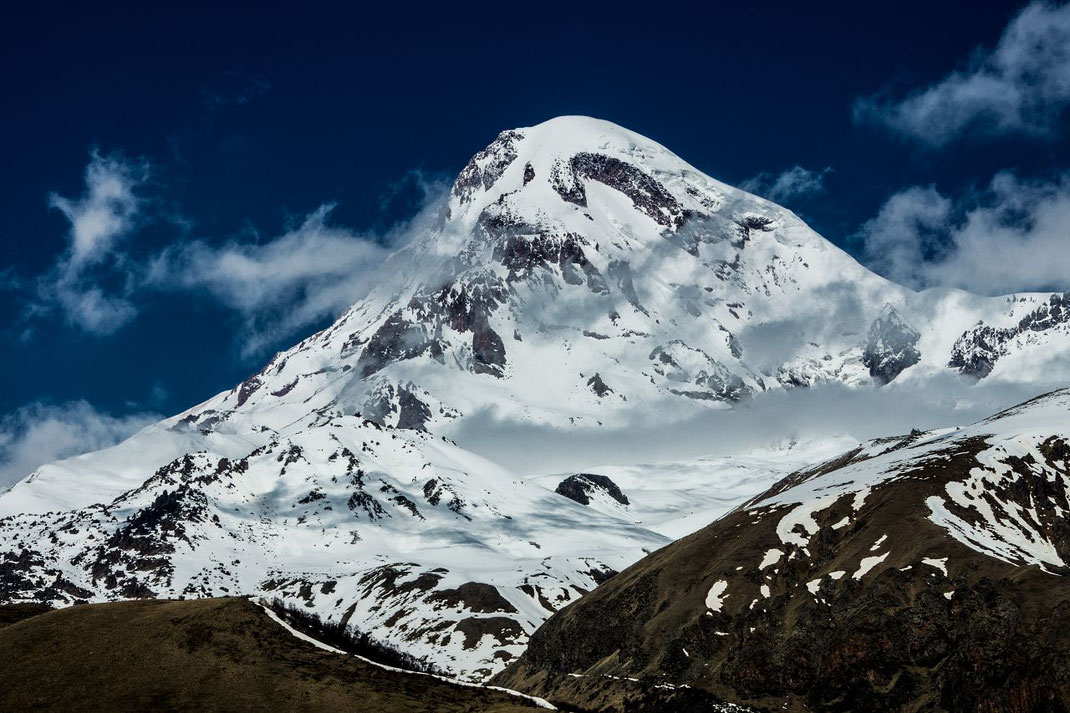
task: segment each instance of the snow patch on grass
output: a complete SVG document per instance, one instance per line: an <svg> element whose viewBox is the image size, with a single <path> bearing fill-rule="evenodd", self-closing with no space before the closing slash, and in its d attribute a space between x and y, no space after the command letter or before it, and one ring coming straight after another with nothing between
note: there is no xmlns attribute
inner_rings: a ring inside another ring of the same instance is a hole
<svg viewBox="0 0 1070 713"><path fill-rule="evenodd" d="M724 599L728 596L725 592L729 583L725 580L719 580L713 584L706 596L705 601L706 606L709 610L717 612L722 611Z"/></svg>

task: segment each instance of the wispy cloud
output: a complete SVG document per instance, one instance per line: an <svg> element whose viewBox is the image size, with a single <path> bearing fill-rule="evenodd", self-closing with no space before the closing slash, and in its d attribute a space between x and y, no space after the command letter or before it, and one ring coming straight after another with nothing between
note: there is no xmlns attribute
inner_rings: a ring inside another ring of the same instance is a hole
<svg viewBox="0 0 1070 713"><path fill-rule="evenodd" d="M934 84L897 99L887 92L857 101L853 109L856 121L878 124L928 145L939 146L970 134L987 135L1014 134L1038 136L1053 136L1070 100L1070 5L1055 6L1045 2L1032 2L1009 23L995 49L978 51L966 69L954 72Z"/></svg>
<svg viewBox="0 0 1070 713"><path fill-rule="evenodd" d="M37 403L29 404L0 419L0 488L11 485L31 473L42 464L111 446L161 418L156 414L141 413L117 417L99 411L85 401L73 401L60 405Z"/></svg>
<svg viewBox="0 0 1070 713"><path fill-rule="evenodd" d="M147 286L158 290L199 292L211 295L222 304L240 314L245 322L242 351L246 356L256 354L272 342L289 335L303 327L339 313L365 294L374 280L375 271L401 240L401 234L375 237L359 235L328 222L333 205L325 205L308 215L298 227L272 239L261 242L233 241L217 246L202 241L178 242L156 257L148 270Z"/></svg>
<svg viewBox="0 0 1070 713"><path fill-rule="evenodd" d="M342 312L380 280L379 270L388 255L431 226L438 217L447 185L415 173L405 186L417 186L422 193L422 206L413 218L388 229L359 233L330 222L333 203L319 207L292 228L273 238L250 230L229 239L186 237L196 226L179 215L160 213L160 200L150 195L148 164L93 152L85 173L85 189L79 198L50 195L49 206L61 212L69 221L68 246L48 271L30 280L12 273L6 288L28 293L27 318L31 319L59 313L69 325L98 336L110 335L138 316L140 301L156 293L205 294L241 316L245 329L239 337L243 356L253 357L307 327ZM132 251L133 239L145 225L153 222L174 228L177 239L163 249Z"/></svg>
<svg viewBox="0 0 1070 713"><path fill-rule="evenodd" d="M888 278L913 287L952 286L984 294L1003 294L1018 291L1070 289L1070 173L1052 181L1024 180L1010 173L998 173L986 188L954 199L943 195L932 186L907 188L888 199L874 218L863 225L858 235L869 265Z"/></svg>
<svg viewBox="0 0 1070 713"><path fill-rule="evenodd" d="M183 291L210 295L242 317L244 324L240 351L244 357L253 357L304 328L340 314L383 280L383 266L387 256L431 228L440 216L447 185L418 176L418 184L423 193L422 207L412 218L380 233L359 233L329 222L334 204L325 204L305 217L300 224L278 236L263 240L256 234L218 244L197 240L175 243L154 257L146 269L145 287L160 291Z"/></svg>
<svg viewBox="0 0 1070 713"><path fill-rule="evenodd" d="M103 156L94 150L85 173L85 194L79 199L74 200L51 193L48 205L61 211L71 223L69 261L74 267L97 262L104 258L116 239L128 232L133 222L139 202L133 190L144 178L144 171L116 156Z"/></svg>
<svg viewBox="0 0 1070 713"><path fill-rule="evenodd" d="M88 332L100 335L113 333L134 317L137 311L130 299L130 283L122 268L123 253L116 249L137 225L142 201L135 191L148 180L148 168L143 162L133 162L114 155L103 155L94 151L85 172L85 189L82 196L74 199L52 194L49 198L49 206L61 212L69 222L68 245L51 270L36 280L34 298L30 306L30 313L58 310L68 322ZM104 283L112 285L112 290L105 290Z"/></svg>
<svg viewBox="0 0 1070 713"><path fill-rule="evenodd" d="M739 188L779 203L785 203L803 197L809 197L822 193L826 190L825 179L832 169L827 167L819 171L807 169L797 165L777 174L763 172L742 182Z"/></svg>

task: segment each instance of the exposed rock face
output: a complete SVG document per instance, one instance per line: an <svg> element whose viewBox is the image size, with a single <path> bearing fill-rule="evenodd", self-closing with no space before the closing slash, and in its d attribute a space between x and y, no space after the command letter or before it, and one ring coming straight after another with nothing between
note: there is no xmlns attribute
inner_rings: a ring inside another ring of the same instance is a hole
<svg viewBox="0 0 1070 713"><path fill-rule="evenodd" d="M981 323L965 331L954 344L948 366L979 379L988 376L999 359L1007 354L1011 344L1033 333L1041 333L1058 330L1066 330L1070 324L1070 292L1050 296L1049 301L1026 315L1014 326L1006 328L997 328Z"/></svg>
<svg viewBox="0 0 1070 713"><path fill-rule="evenodd" d="M362 379L371 376L390 364L413 359L426 355L442 363L446 346L443 331L448 328L458 335L471 333L471 348L472 360L469 366L473 372L501 376L506 357L504 343L490 325L490 316L504 299L505 288L497 279L478 272L460 280L443 286L430 293L414 296L406 307L393 312L371 336L362 349L356 366Z"/></svg>
<svg viewBox="0 0 1070 713"><path fill-rule="evenodd" d="M250 397L259 390L262 385L262 381L258 376L254 376L243 382L238 389L237 405L240 406L247 402Z"/></svg>
<svg viewBox="0 0 1070 713"><path fill-rule="evenodd" d="M664 378L671 392L696 400L713 401L739 401L754 392L739 375L735 374L704 351L686 344L680 340L674 340L668 344L656 347L648 357L653 364L654 373ZM731 343L727 343L728 349L732 349Z"/></svg>
<svg viewBox="0 0 1070 713"><path fill-rule="evenodd" d="M495 251L495 258L509 270L507 281L512 282L528 278L539 269L548 269L556 265L565 282L574 285L587 285L591 292L605 294L609 292L604 279L598 270L588 259L584 251L582 238L576 234L556 235L536 234L527 236L505 235Z"/></svg>
<svg viewBox="0 0 1070 713"><path fill-rule="evenodd" d="M473 368L474 373L483 373L501 377L505 363L505 349L503 340L494 330L487 325L483 325L473 331L472 347L475 361Z"/></svg>
<svg viewBox="0 0 1070 713"><path fill-rule="evenodd" d="M1004 330L999 330L982 324L978 325L968 330L955 342L948 365L968 375L981 379L990 374L1000 356L1004 354L1004 344L1010 335Z"/></svg>
<svg viewBox="0 0 1070 713"><path fill-rule="evenodd" d="M920 335L917 331L905 324L897 312L889 306L878 316L869 329L868 338L863 355L863 363L869 371L870 375L880 383L885 384L893 380L905 369L917 363L922 358L917 346Z"/></svg>
<svg viewBox="0 0 1070 713"><path fill-rule="evenodd" d="M412 359L426 352L432 352L436 349L437 341L431 337L426 327L422 324L411 321L400 311L390 316L371 337L365 346L357 365L357 369L362 378L370 376L392 362Z"/></svg>
<svg viewBox="0 0 1070 713"><path fill-rule="evenodd" d="M600 398L614 391L604 382L599 374L596 374L589 378L587 382L588 387Z"/></svg>
<svg viewBox="0 0 1070 713"><path fill-rule="evenodd" d="M476 582L467 582L454 589L440 590L428 600L442 603L448 606L455 607L462 605L469 611L480 613L517 613L517 609L500 594L497 589L490 585Z"/></svg>
<svg viewBox="0 0 1070 713"><path fill-rule="evenodd" d="M583 505L589 505L593 494L601 492L623 505L630 505L629 500L615 483L606 476L597 474L579 473L568 477L559 483L555 492Z"/></svg>
<svg viewBox="0 0 1070 713"><path fill-rule="evenodd" d="M397 414L396 427L401 429L424 430L432 414L429 406L414 391L417 387L411 384L395 387L389 384L382 385L365 404L363 412L364 416L377 424L384 425L392 414Z"/></svg>
<svg viewBox="0 0 1070 713"><path fill-rule="evenodd" d="M522 135L515 131L507 131L501 133L491 144L481 151L475 154L456 179L452 189L452 194L459 199L461 203L469 203L477 190L489 190L517 157L517 145Z"/></svg>
<svg viewBox="0 0 1070 713"><path fill-rule="evenodd" d="M426 403L420 400L413 392L408 389L401 388L398 393L399 405L399 417L397 427L403 429L423 430L431 416L431 412Z"/></svg>
<svg viewBox="0 0 1070 713"><path fill-rule="evenodd" d="M553 186L562 199L583 207L587 207L587 197L581 179L595 180L619 191L629 197L636 208L663 226L677 228L683 225L685 215L681 205L659 182L635 166L614 157L596 153L583 152L573 156L566 166L554 165Z"/></svg>
<svg viewBox="0 0 1070 713"><path fill-rule="evenodd" d="M900 438L880 439L826 463L795 474L708 527L649 556L552 618L533 635L526 653L495 680L586 710L615 711L641 709L650 689L689 687L715 699L777 711L1065 711L1070 699L1070 393L1059 391L950 435L916 432Z"/></svg>

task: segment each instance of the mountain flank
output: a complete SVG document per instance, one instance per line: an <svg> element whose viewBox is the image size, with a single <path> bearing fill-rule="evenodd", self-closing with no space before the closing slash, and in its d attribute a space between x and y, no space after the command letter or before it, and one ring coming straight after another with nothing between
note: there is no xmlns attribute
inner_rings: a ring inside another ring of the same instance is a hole
<svg viewBox="0 0 1070 713"><path fill-rule="evenodd" d="M875 440L825 463L793 474L725 517L641 560L549 619L530 639L529 648L494 681L592 711L660 710L648 703L651 690L687 688L717 701L788 712L912 711L1058 713L1070 705L1070 577L1070 391L1043 396L968 427Z"/></svg>

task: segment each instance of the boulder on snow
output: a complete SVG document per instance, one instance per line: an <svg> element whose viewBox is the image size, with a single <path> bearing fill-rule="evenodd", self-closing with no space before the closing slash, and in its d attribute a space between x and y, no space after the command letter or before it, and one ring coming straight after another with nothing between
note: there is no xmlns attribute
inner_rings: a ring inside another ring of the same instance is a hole
<svg viewBox="0 0 1070 713"><path fill-rule="evenodd" d="M604 492L612 498L623 505L630 505L629 500L612 480L604 475L581 473L569 476L559 483L555 492L583 505L589 505L591 501L591 495L599 491Z"/></svg>

